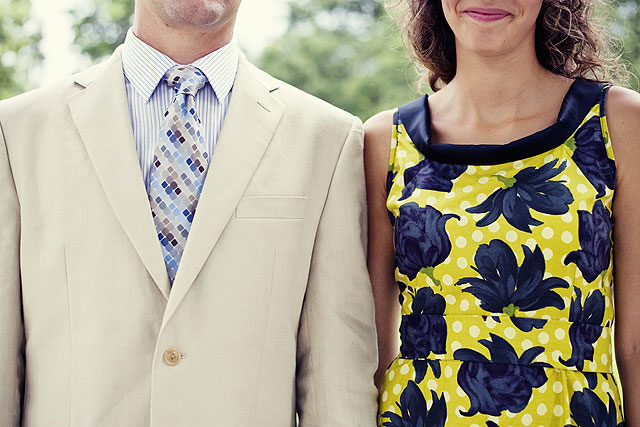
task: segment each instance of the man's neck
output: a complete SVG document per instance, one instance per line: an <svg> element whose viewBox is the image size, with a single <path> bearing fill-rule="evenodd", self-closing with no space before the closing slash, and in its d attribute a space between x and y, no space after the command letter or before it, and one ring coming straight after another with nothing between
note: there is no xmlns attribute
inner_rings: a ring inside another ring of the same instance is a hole
<svg viewBox="0 0 640 427"><path fill-rule="evenodd" d="M226 45L232 40L235 21L235 16L229 21L215 27L173 27L156 18L153 14L146 14L146 19L139 19L136 14L133 31L138 38L147 44L170 58L179 64L189 64Z"/></svg>

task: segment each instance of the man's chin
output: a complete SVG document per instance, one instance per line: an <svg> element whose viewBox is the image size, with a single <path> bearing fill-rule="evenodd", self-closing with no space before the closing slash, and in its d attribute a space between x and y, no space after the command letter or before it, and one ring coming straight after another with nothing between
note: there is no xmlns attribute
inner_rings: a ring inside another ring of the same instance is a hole
<svg viewBox="0 0 640 427"><path fill-rule="evenodd" d="M214 27L222 24L228 20L228 15L233 15L235 12L232 2L221 0L185 0L181 1L169 0L160 0L162 4L166 19L168 25L175 27Z"/></svg>

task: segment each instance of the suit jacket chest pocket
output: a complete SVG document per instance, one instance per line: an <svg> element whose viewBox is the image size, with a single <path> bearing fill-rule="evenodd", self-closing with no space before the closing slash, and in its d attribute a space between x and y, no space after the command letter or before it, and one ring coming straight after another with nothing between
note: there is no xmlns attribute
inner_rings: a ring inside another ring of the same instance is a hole
<svg viewBox="0 0 640 427"><path fill-rule="evenodd" d="M309 232L305 218L305 212L307 205L307 198L303 196L244 196L239 202L236 208L235 215L225 233L226 241L234 243L235 258L243 259L241 269L255 272L260 270L259 266L264 262L271 263L271 279L274 283L275 301L279 299L278 295L288 295L297 282L296 277L307 276L308 255L303 249L309 245L309 240L314 234ZM263 280L255 277L247 282L254 283Z"/></svg>
<svg viewBox="0 0 640 427"><path fill-rule="evenodd" d="M304 219L306 204L306 197L302 196L247 196L242 197L236 208L235 217L239 219L272 219L295 220Z"/></svg>

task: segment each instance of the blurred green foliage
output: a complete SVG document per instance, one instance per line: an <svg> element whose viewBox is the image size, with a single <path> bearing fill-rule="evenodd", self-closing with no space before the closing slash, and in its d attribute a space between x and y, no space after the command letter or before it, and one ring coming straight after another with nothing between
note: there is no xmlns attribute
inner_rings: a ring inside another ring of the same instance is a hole
<svg viewBox="0 0 640 427"><path fill-rule="evenodd" d="M623 61L634 75L629 82L629 86L633 87L636 91L640 91L640 82L638 79L640 68L640 2L637 0L621 0L615 9L615 14L611 19L611 28L613 34L622 40L622 57Z"/></svg>
<svg viewBox="0 0 640 427"><path fill-rule="evenodd" d="M41 39L41 33L38 25L31 18L31 0L0 0L0 100L9 97L31 88L29 84L29 72L43 60L39 47L39 43Z"/></svg>
<svg viewBox="0 0 640 427"><path fill-rule="evenodd" d="M289 27L286 34L266 48L257 61L257 65L274 76L355 114L364 120L379 111L392 108L417 96L416 87L417 76L403 48L399 32L382 2L375 0L290 0Z"/></svg>
<svg viewBox="0 0 640 427"><path fill-rule="evenodd" d="M115 48L124 41L127 31L133 23L134 0L95 0L83 4L74 9L69 11L73 19L74 42L81 50L85 54L94 60L99 60L111 54Z"/></svg>

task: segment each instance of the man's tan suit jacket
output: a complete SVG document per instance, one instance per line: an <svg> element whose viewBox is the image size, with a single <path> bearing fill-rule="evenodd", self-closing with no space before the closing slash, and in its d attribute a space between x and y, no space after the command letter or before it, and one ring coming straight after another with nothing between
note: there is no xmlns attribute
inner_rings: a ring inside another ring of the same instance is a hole
<svg viewBox="0 0 640 427"><path fill-rule="evenodd" d="M227 114L210 167L175 283L170 287L135 149L119 51L109 61L49 88L0 102L0 427L87 427L294 426L298 410L300 427L375 426L376 392L372 379L377 364L372 297L365 265L365 209L362 157L361 121L259 71L242 57Z"/></svg>

